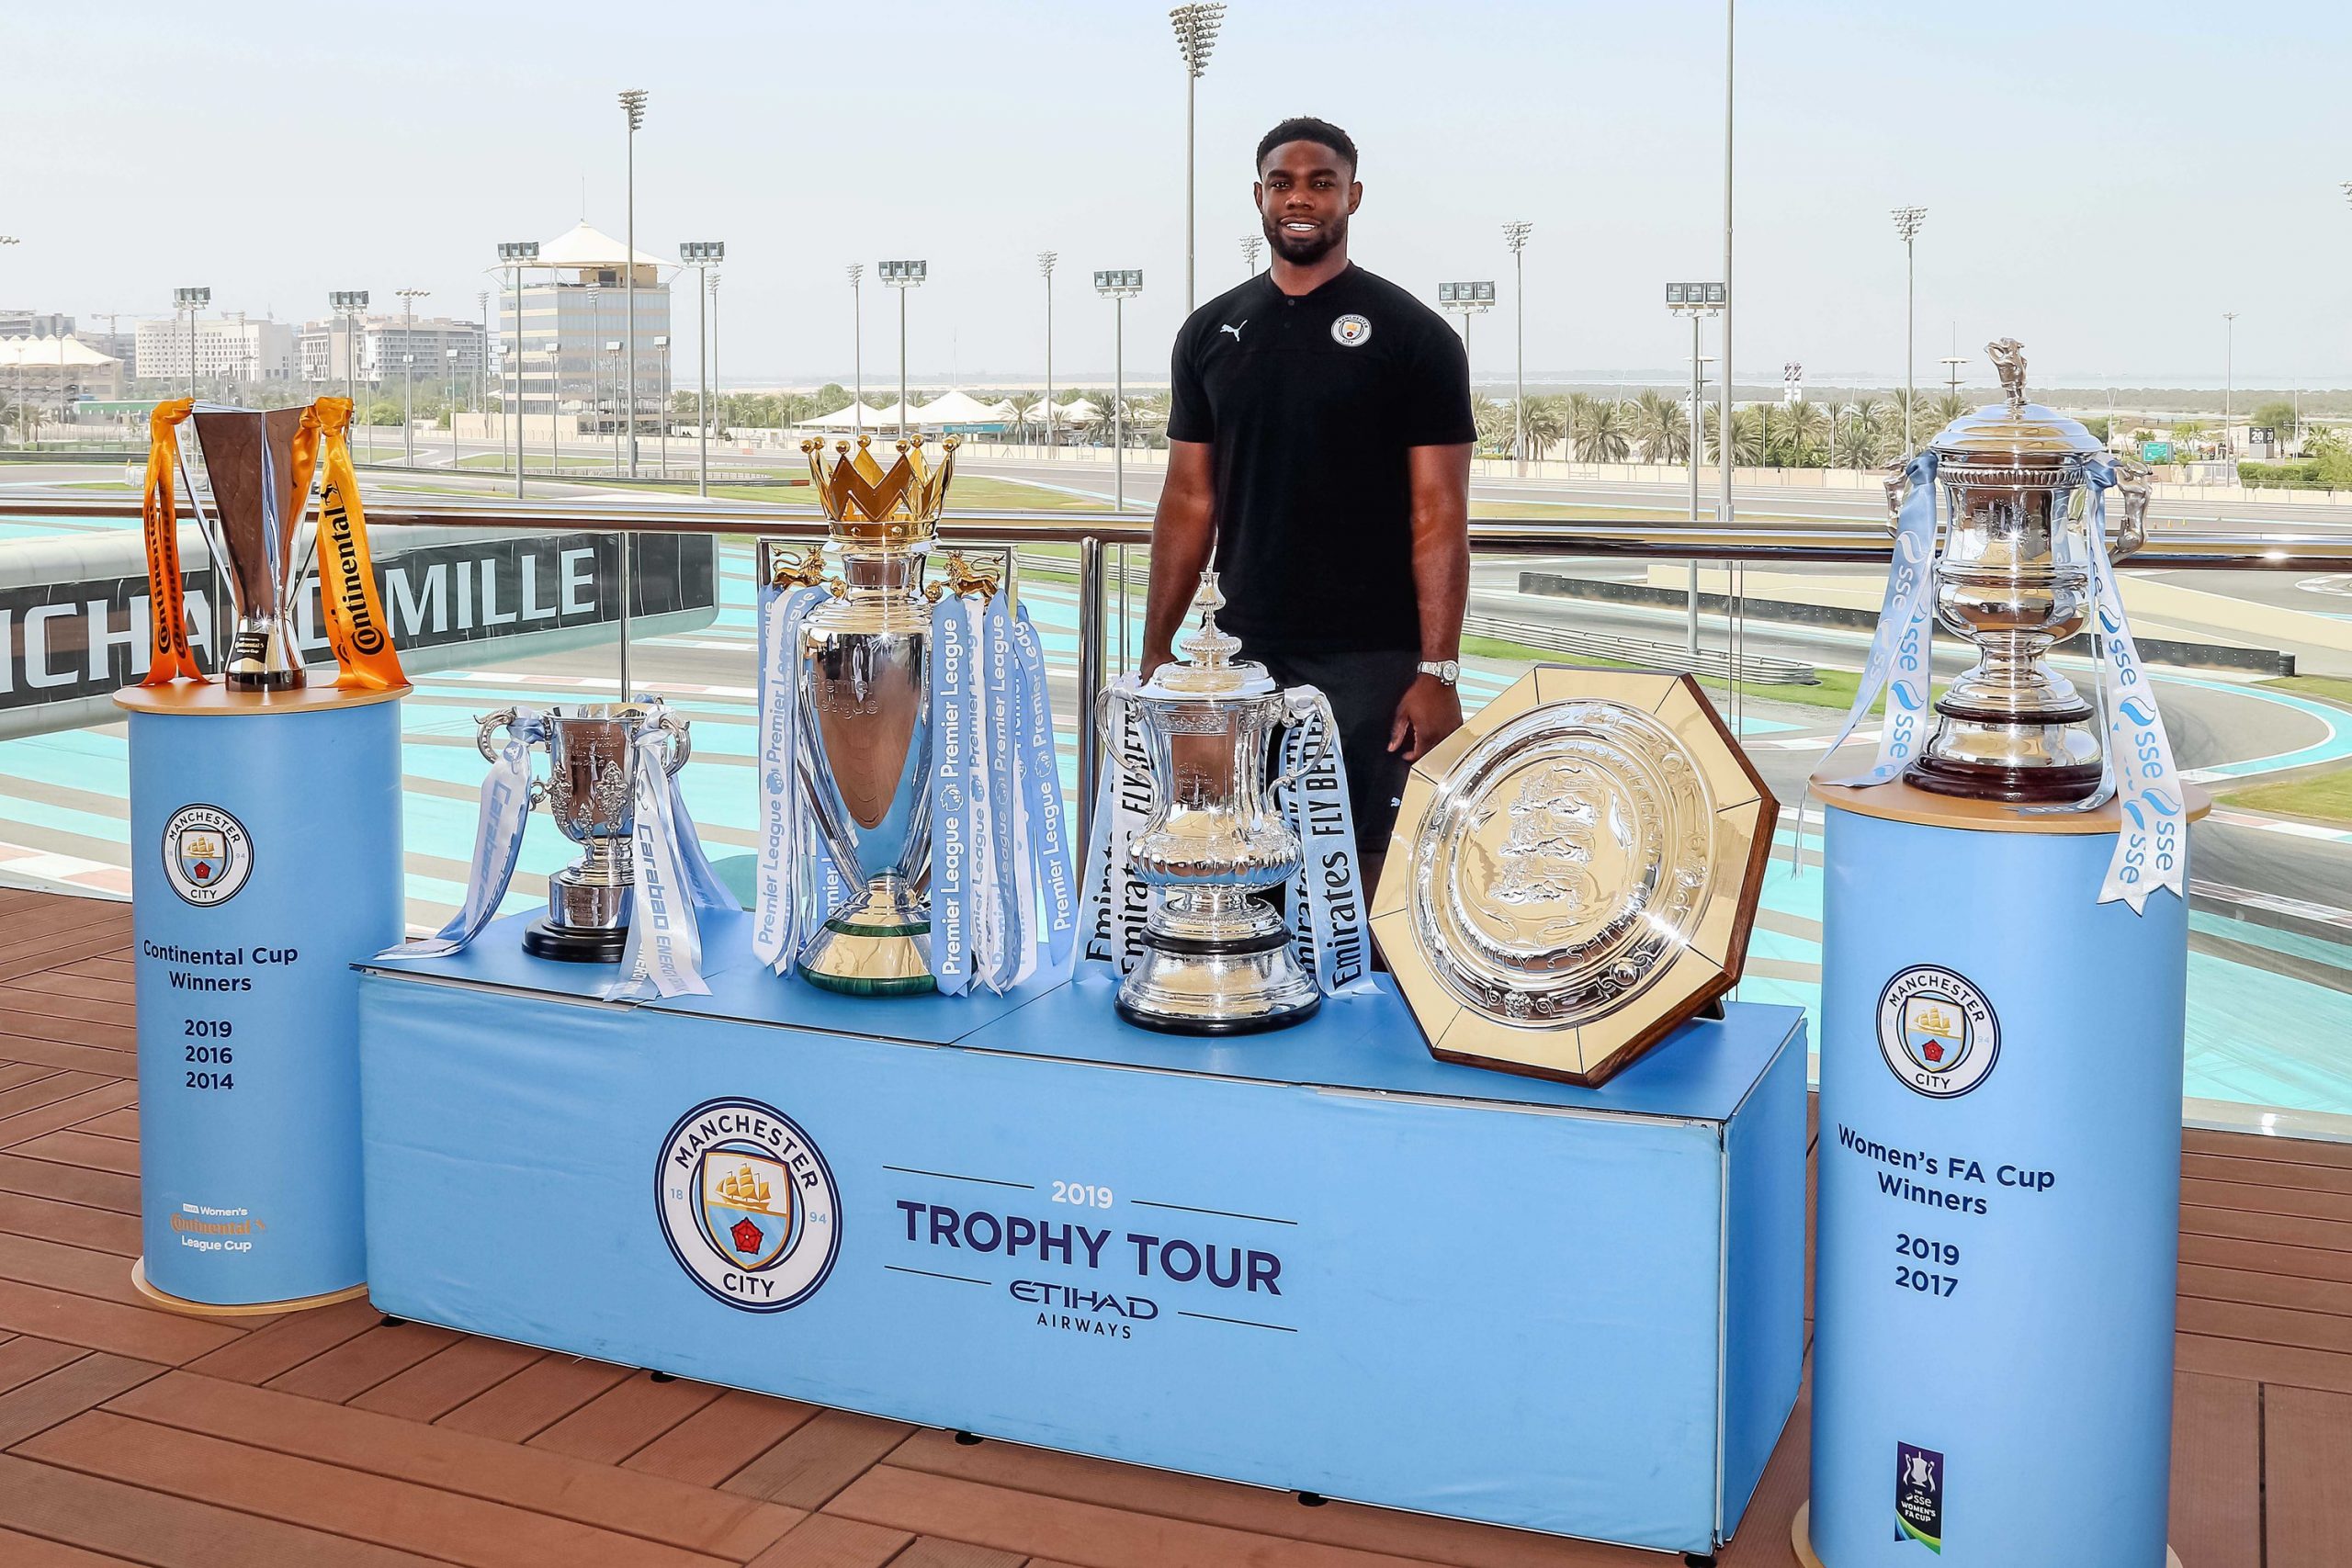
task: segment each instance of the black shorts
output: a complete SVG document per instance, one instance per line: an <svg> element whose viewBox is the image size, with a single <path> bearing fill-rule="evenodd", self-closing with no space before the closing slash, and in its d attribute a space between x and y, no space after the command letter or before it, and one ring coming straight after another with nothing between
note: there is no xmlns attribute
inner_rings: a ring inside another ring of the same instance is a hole
<svg viewBox="0 0 2352 1568"><path fill-rule="evenodd" d="M1316 653L1245 650L1245 657L1262 660L1273 679L1284 687L1306 683L1320 689L1330 702L1338 726L1360 857L1385 853L1411 765L1400 751L1389 751L1388 745L1396 707L1418 675L1419 649Z"/></svg>

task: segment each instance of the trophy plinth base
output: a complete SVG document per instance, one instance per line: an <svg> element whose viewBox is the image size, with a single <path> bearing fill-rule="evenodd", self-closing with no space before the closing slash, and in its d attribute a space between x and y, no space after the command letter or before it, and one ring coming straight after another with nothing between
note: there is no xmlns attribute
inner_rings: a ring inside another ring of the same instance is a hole
<svg viewBox="0 0 2352 1568"><path fill-rule="evenodd" d="M2097 791L2103 770L2098 762L2031 766L1946 759L1928 752L1917 759L1903 774L1905 780L1917 788L1941 795L2013 804L2063 804L2086 799Z"/></svg>
<svg viewBox="0 0 2352 1568"><path fill-rule="evenodd" d="M571 963L618 964L627 950L628 928L587 928L566 926L544 918L530 922L521 942L525 951L534 956Z"/></svg>
<svg viewBox="0 0 2352 1568"><path fill-rule="evenodd" d="M1322 998L1314 980L1301 966L1285 931L1221 942L1176 937L1147 931L1141 958L1118 990L1115 1006L1120 1016L1136 1026L1162 1032L1201 1035L1245 1034L1280 1029L1306 1021L1317 1011Z"/></svg>
<svg viewBox="0 0 2352 1568"><path fill-rule="evenodd" d="M809 945L801 962L801 972L809 984L836 993L870 997L926 995L936 990L936 982L930 970L928 953L929 922L923 921L869 926L840 916L828 920Z"/></svg>

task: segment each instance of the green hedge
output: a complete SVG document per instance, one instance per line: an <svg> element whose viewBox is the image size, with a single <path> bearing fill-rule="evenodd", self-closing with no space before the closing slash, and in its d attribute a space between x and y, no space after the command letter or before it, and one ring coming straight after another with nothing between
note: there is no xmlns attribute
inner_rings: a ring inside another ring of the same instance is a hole
<svg viewBox="0 0 2352 1568"><path fill-rule="evenodd" d="M2267 462L2243 461L2237 466L2241 483L2249 488L2275 488L2302 490L2319 490L2330 488L2322 480L2320 461L2314 459L2290 462Z"/></svg>

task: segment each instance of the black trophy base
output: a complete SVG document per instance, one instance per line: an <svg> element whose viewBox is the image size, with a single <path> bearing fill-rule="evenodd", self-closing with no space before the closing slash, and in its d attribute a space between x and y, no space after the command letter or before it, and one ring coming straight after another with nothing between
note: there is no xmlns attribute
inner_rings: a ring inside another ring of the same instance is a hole
<svg viewBox="0 0 2352 1568"><path fill-rule="evenodd" d="M2098 788L2103 768L2098 763L2032 767L1953 761L1925 754L1912 762L1903 777L1917 788L1940 795L2018 805L2064 805L2089 798Z"/></svg>
<svg viewBox="0 0 2352 1568"><path fill-rule="evenodd" d="M307 684L305 671L299 667L281 670L239 670L233 666L222 674L222 684L226 689L239 691L286 691L303 687Z"/></svg>
<svg viewBox="0 0 2352 1568"><path fill-rule="evenodd" d="M526 926L522 943L525 952L534 956L565 962L589 964L618 964L625 954L628 937L628 928L609 929L563 926L543 917Z"/></svg>

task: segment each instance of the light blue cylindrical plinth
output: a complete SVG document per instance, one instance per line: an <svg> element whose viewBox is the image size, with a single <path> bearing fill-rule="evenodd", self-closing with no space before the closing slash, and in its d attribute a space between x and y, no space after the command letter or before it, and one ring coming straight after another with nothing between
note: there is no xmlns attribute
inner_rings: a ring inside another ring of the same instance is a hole
<svg viewBox="0 0 2352 1568"><path fill-rule="evenodd" d="M2095 902L2114 841L2106 830L2003 831L1865 815L1832 802L1826 817L1810 1540L1824 1568L2001 1568L2060 1561L2074 1568L2161 1568L2166 1560L2188 926L2182 899L2160 893L2137 915L2126 904Z"/></svg>
<svg viewBox="0 0 2352 1568"><path fill-rule="evenodd" d="M356 976L350 964L399 941L403 933L398 701L338 702L323 692L304 703L243 711L216 689L175 713L165 697L129 706L144 1284L198 1307L288 1303L351 1289L364 1280L356 1060Z"/></svg>

